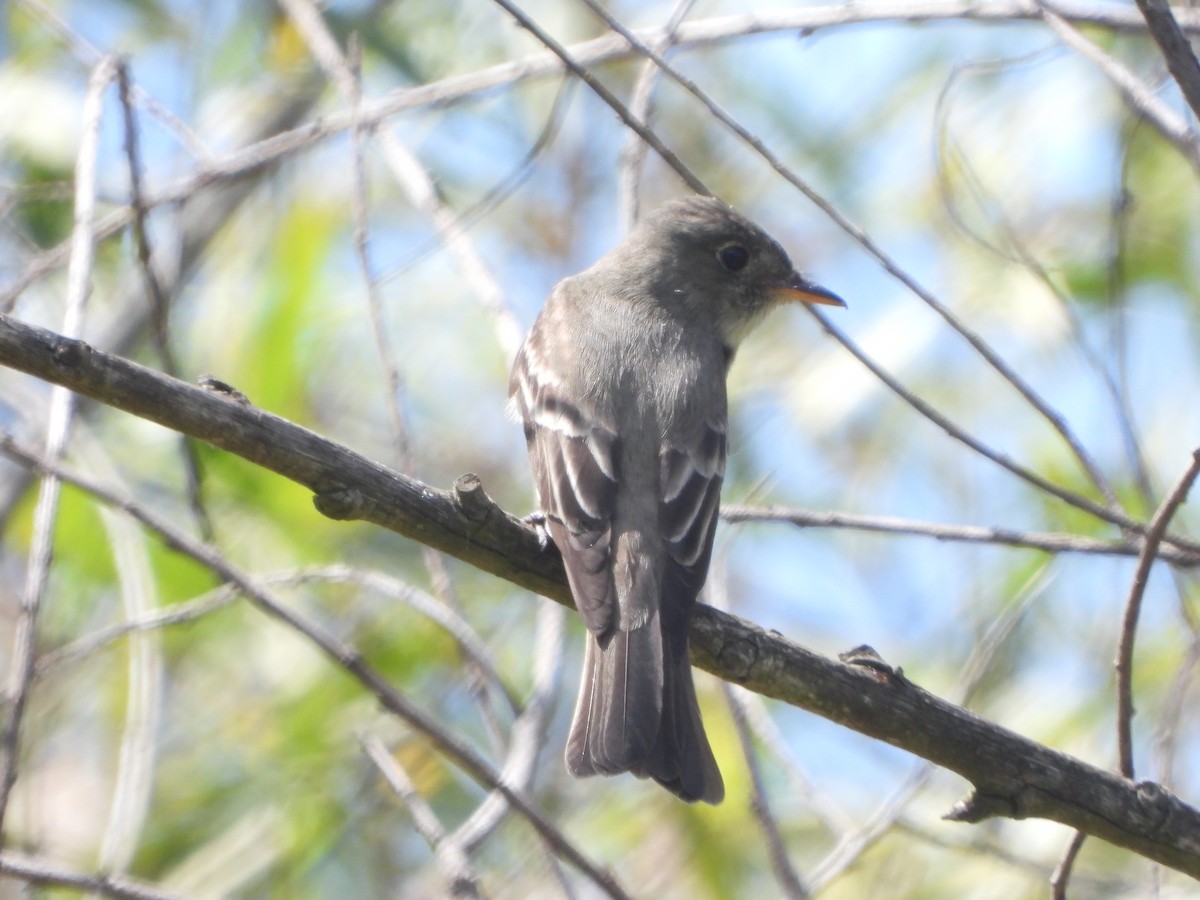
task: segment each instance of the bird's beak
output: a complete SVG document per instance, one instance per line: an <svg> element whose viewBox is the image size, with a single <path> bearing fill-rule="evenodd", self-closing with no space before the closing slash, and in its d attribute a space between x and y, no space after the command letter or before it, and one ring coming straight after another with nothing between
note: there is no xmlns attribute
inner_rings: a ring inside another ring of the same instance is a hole
<svg viewBox="0 0 1200 900"><path fill-rule="evenodd" d="M772 293L779 302L800 302L810 304L846 307L845 301L835 294L809 280L797 272L793 271L786 281L772 289Z"/></svg>

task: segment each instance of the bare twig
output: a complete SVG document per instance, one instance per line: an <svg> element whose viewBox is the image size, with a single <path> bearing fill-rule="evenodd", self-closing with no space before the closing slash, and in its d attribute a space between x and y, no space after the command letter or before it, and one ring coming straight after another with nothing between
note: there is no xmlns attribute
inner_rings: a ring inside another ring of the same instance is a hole
<svg viewBox="0 0 1200 900"><path fill-rule="evenodd" d="M130 634L163 628L196 620L228 606L237 599L237 591L227 586L223 586L198 597L190 601L155 610L96 631L53 650L43 653L37 661L34 677L39 680L48 677L64 666L68 666L87 658L110 644Z"/></svg>
<svg viewBox="0 0 1200 900"><path fill-rule="evenodd" d="M809 896L806 888L789 857L780 828L769 802L770 793L763 779L760 762L753 743L753 736L742 700L743 689L722 682L722 691L730 708L742 753L749 769L752 791L751 810L765 839L767 857L782 895L789 898L803 898Z"/></svg>
<svg viewBox="0 0 1200 900"><path fill-rule="evenodd" d="M757 694L744 691L734 695L758 745L766 751L782 769L792 790L830 833L840 838L854 828L854 820L844 808L821 786L820 779L812 777L802 770L794 756L793 749L770 713L767 702Z"/></svg>
<svg viewBox="0 0 1200 900"><path fill-rule="evenodd" d="M823 315L807 305L804 309L815 317L824 329L840 343L890 389L950 436L1035 487L1101 520L1138 534L1145 534L1147 526L1119 511L1106 507L1076 493L1058 486L999 452L992 449L962 429L926 401L909 390ZM1191 551L1200 551L1200 544L1170 534L1164 538L1179 547Z"/></svg>
<svg viewBox="0 0 1200 900"><path fill-rule="evenodd" d="M1200 65L1188 40L1183 33L1168 3L1163 0L1136 0L1138 7L1146 21L1151 35L1161 49L1169 70L1179 86L1194 115L1200 118Z"/></svg>
<svg viewBox="0 0 1200 900"><path fill-rule="evenodd" d="M125 148L130 182L130 207L133 213L132 229L146 294L151 304L152 333L164 370L176 377L181 377L169 340L169 303L153 265L153 257L146 226L147 212L143 195L141 165L137 126L130 97L131 87L127 63L122 59L118 62L117 75L121 103L123 111Z"/></svg>
<svg viewBox="0 0 1200 900"><path fill-rule="evenodd" d="M134 215L132 228L146 298L150 301L151 334L165 371L176 377L183 377L171 346L169 319L170 306L166 291L155 269L146 223L147 211L143 194L141 164L137 126L131 97L132 85L126 61L118 61L117 76L125 130L125 146L130 182L130 206ZM213 526L203 499L203 478L199 459L191 439L181 436L180 441L190 506L202 536L210 542L213 538Z"/></svg>
<svg viewBox="0 0 1200 900"><path fill-rule="evenodd" d="M100 63L105 54L87 40L55 11L38 0L16 0L21 6L38 19L69 47L74 56L87 68L92 69ZM200 138L190 127L136 83L130 83L131 95L138 105L143 107L173 135L181 147L195 159L204 163L212 158L211 152Z"/></svg>
<svg viewBox="0 0 1200 900"><path fill-rule="evenodd" d="M123 900L185 900L181 895L163 890L144 882L121 876L83 873L51 860L8 851L0 854L0 873L33 885L69 888L79 891L86 891Z"/></svg>
<svg viewBox="0 0 1200 900"><path fill-rule="evenodd" d="M750 774L751 791L750 806L764 840L768 859L782 895L794 900L808 896L808 891L789 857L785 841L770 802L770 793L764 780L758 751L755 745L747 707L752 694L739 687L723 682L720 689L731 712L742 753ZM705 587L706 600L719 609L728 609L728 594L725 570L725 553L721 552L715 560Z"/></svg>
<svg viewBox="0 0 1200 900"><path fill-rule="evenodd" d="M371 259L369 240L369 197L364 155L364 146L367 134L360 121L356 121L352 134L353 176L352 204L355 249L367 302L369 318L379 360L385 371L387 390L386 400L392 423L395 459L403 470L411 469L412 462L407 420L402 408L403 379L387 326ZM314 15L318 24L316 28L320 38L313 36L309 38L314 45L323 47L326 34L321 19L311 9L311 4L297 0L285 0L284 6L305 11L299 21L307 23ZM362 95L360 82L356 74L348 79L338 78L342 90L350 90L353 108L361 115ZM333 73L341 74L344 67L335 46L334 62L329 64ZM353 46L356 55L361 52L357 39ZM315 26L304 25L302 34Z"/></svg>
<svg viewBox="0 0 1200 900"><path fill-rule="evenodd" d="M482 683L493 685L505 700L511 712L518 715L522 712L519 698L505 683L497 669L487 645L462 614L460 608L446 601L442 596L431 594L390 575L373 571L361 572L345 566L328 566L313 570L304 570L288 579L308 581L318 580L353 582L404 604L441 627L452 637L467 663L475 669Z"/></svg>
<svg viewBox="0 0 1200 900"><path fill-rule="evenodd" d="M1086 834L1081 831L1076 831L1064 851L1050 879L1051 895L1054 900L1066 900L1068 887L1073 867L1076 859L1086 838Z"/></svg>
<svg viewBox="0 0 1200 900"><path fill-rule="evenodd" d="M111 805L97 861L100 872L123 873L132 863L146 819L154 784L154 770L162 704L163 659L161 637L157 631L145 630L132 634L127 647L127 697ZM123 614L127 620L136 620L157 611L157 589L144 531L128 518L105 506L99 511L108 537L118 578ZM102 448L87 429L81 429L73 451L86 460L93 471L108 484L121 484L121 478Z"/></svg>
<svg viewBox="0 0 1200 900"><path fill-rule="evenodd" d="M624 232L630 230L638 221L639 198L642 168L648 145L634 133L629 133L622 151L619 173L618 204L621 214ZM648 59L643 65L634 86L630 102L631 113L642 121L649 122L652 106L654 88L657 84L660 70L653 60ZM679 26L695 4L695 0L677 0L664 28L664 36L653 45L657 54L665 54L674 40Z"/></svg>
<svg viewBox="0 0 1200 900"><path fill-rule="evenodd" d="M1025 531L1011 528L934 523L895 517L857 514L790 507L751 507L732 504L721 508L721 518L731 523L766 522L782 522L800 527L846 529L870 532L931 537L941 541L989 544L1039 550L1051 553L1073 553L1128 556L1138 556L1142 548L1142 541L1101 539L1072 534ZM1162 547L1158 558L1182 567L1200 566L1200 552L1176 547Z"/></svg>
<svg viewBox="0 0 1200 900"><path fill-rule="evenodd" d="M809 887L815 893L819 893L847 871L899 821L908 806L930 781L934 770L931 766L923 764L916 767L905 781L868 819L860 828L842 834L837 844L809 876ZM1032 577L1023 587L1018 602L997 619L975 645L963 668L962 682L959 693L964 706L968 704L995 658L1032 604L1041 596L1047 583L1043 570Z"/></svg>
<svg viewBox="0 0 1200 900"><path fill-rule="evenodd" d="M520 712L516 696L509 691L496 670L483 641L462 616L430 594L385 573L358 570L342 564L258 576L258 582L267 588L281 588L313 583L350 583L407 606L444 629L502 692L515 714ZM189 601L146 613L97 631L43 655L37 662L36 678L46 677L62 666L78 662L128 634L162 628L193 621L225 607L236 599L236 590L227 584ZM12 446L0 439L0 450Z"/></svg>
<svg viewBox="0 0 1200 900"><path fill-rule="evenodd" d="M1111 80L1128 104L1155 127L1183 156L1194 168L1200 171L1200 138L1184 119L1159 98L1129 69L1084 35L1061 15L1058 6L1049 4L1046 0L1039 0L1043 8L1042 17L1065 44L1087 58Z"/></svg>
<svg viewBox="0 0 1200 900"><path fill-rule="evenodd" d="M37 625L49 576L59 495L59 480L49 473L42 479L34 517L34 529L9 674L9 707L2 740L0 774L0 835L17 775L21 727L33 680L37 640ZM94 247L95 174L103 96L116 73L116 59L105 56L92 72L83 108L84 129L76 163L74 224L63 333L74 338L82 333L86 303L90 293ZM55 463L60 458L68 440L75 399L75 394L60 388L53 390L47 428L45 457Z"/></svg>
<svg viewBox="0 0 1200 900"><path fill-rule="evenodd" d="M1128 367L1129 345L1127 326L1129 312L1126 255L1134 199L1131 195L1129 185L1132 144L1146 120L1130 109L1121 133L1119 170L1111 204L1111 225L1107 266L1107 302L1116 313L1110 319L1108 347L1115 371L1116 395L1125 453L1142 500L1147 508L1153 503L1154 492L1148 468L1136 430Z"/></svg>
<svg viewBox="0 0 1200 900"><path fill-rule="evenodd" d="M449 840L445 830L436 814L415 787L402 765L377 736L367 735L360 738L364 751L396 794L409 810L415 827L433 851L447 888L448 897L479 897L478 878L466 854L457 842Z"/></svg>
<svg viewBox="0 0 1200 900"><path fill-rule="evenodd" d="M455 214L459 229L464 231L470 228L514 193L532 174L538 158L556 136L576 81L564 76L537 137L523 156L509 171L469 205ZM435 234L425 240L419 241L399 259L380 271L376 277L381 284L392 280L406 272L417 262L452 236L435 229ZM496 307L489 309L497 328L498 340L508 356L514 355L521 336L520 329L508 324L509 314L495 315Z"/></svg>
<svg viewBox="0 0 1200 900"><path fill-rule="evenodd" d="M1018 59L955 67L939 95L935 114L938 124L938 153L950 156L962 173L963 180L981 208L991 208L1001 237L1008 249L1001 248L969 226L959 211L953 199L949 178L949 166L943 162L938 165L939 185L947 211L961 230L981 245L1002 258L1022 266L1039 280L1057 301L1068 324L1077 350L1096 374L1110 398L1119 427L1136 454L1137 450L1128 404L1123 402L1120 389L1106 361L1091 346L1075 304L1056 278L1052 278L1006 214L998 198L989 194L966 153L952 135L948 124L951 90L963 72L994 72L1047 53L1043 48ZM1111 507L1118 506L1115 493L1108 480L1097 468L1092 474Z"/></svg>
<svg viewBox="0 0 1200 900"><path fill-rule="evenodd" d="M924 762L914 767L908 776L886 801L882 803L858 830L842 836L838 843L808 875L808 886L813 893L818 895L840 877L861 858L863 854L885 836L910 803L927 785L934 771L933 767Z"/></svg>
<svg viewBox="0 0 1200 900"><path fill-rule="evenodd" d="M1134 775L1132 740L1133 699L1132 694L1132 660L1138 621L1143 597L1159 547L1171 519L1187 496L1200 471L1200 447L1193 452L1191 462L1154 514L1147 531L1126 604L1114 666L1117 677L1117 727L1119 770L1124 777L1132 779Z"/></svg>
<svg viewBox="0 0 1200 900"><path fill-rule="evenodd" d="M532 784L540 749L544 746L547 726L557 698L560 678L565 610L556 604L543 604L538 611L533 658L533 682L528 698L512 727L502 771L504 782L525 791ZM455 837L467 850L474 850L497 827L509 809L502 794L493 792L455 832Z"/></svg>
<svg viewBox="0 0 1200 900"><path fill-rule="evenodd" d="M429 217L458 267L458 271L495 322L501 345L510 358L515 355L522 339L522 329L505 301L504 291L467 235L456 214L442 202L433 179L415 154L387 129L375 129L376 139L384 159L397 182L420 211ZM351 107L351 129L360 133L376 120L369 116L355 77L315 6L310 0L279 0L303 35L326 73L335 83ZM368 285L372 278L369 261L363 261Z"/></svg>
<svg viewBox="0 0 1200 900"><path fill-rule="evenodd" d="M964 856L967 865L973 865L980 856L986 856L1032 879L1045 880L1047 864L1039 853L1040 847L1021 848L1006 839L1003 833L989 833L974 832L954 834L928 826L922 821L905 816L896 821L895 827L897 831L935 847L942 848ZM1074 879L1076 888L1083 897L1118 897L1137 892L1132 879L1097 874L1090 877L1078 877Z"/></svg>
<svg viewBox="0 0 1200 900"><path fill-rule="evenodd" d="M1200 665L1200 635L1193 633L1188 649L1175 674L1171 680L1155 732L1154 747L1159 781L1169 787L1176 781L1174 772L1181 720L1188 707L1187 702L1190 690L1195 681L1197 669Z"/></svg>
<svg viewBox="0 0 1200 900"><path fill-rule="evenodd" d="M493 0L554 54L577 77L584 82L617 114L621 121L651 147L676 173L690 189L699 194L706 195L711 194L701 180L666 146L648 126L637 117L601 82L577 61L569 50L559 43L539 26L531 17L509 0Z"/></svg>

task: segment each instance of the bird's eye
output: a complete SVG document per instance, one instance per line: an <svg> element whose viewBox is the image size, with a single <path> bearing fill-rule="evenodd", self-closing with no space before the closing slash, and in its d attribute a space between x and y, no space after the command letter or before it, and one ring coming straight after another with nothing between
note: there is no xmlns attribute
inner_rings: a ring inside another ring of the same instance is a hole
<svg viewBox="0 0 1200 900"><path fill-rule="evenodd" d="M729 244L719 249L717 255L720 262L726 269L732 272L740 271L748 264L750 256L746 248L738 244Z"/></svg>

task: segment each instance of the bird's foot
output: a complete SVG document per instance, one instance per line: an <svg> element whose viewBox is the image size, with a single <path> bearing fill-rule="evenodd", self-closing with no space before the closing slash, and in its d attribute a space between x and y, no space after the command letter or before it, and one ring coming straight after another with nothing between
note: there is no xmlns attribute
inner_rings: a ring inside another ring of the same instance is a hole
<svg viewBox="0 0 1200 900"><path fill-rule="evenodd" d="M551 542L551 538L548 527L546 515L540 511L535 511L523 517L522 521L526 524L533 528L538 537L539 547L540 551L545 551Z"/></svg>

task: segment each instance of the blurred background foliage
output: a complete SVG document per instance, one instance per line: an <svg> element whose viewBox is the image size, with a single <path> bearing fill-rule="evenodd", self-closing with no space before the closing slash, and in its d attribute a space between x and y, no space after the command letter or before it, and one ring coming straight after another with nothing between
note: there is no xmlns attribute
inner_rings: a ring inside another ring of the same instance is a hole
<svg viewBox="0 0 1200 900"><path fill-rule="evenodd" d="M675 49L671 60L986 341L1064 418L1132 516L1147 518L1199 442L1200 188L1187 161L1123 103L1104 76L1038 21L946 19L744 34ZM362 750L366 738L380 738L448 831L467 818L485 794L297 635L220 590L216 576L68 488L58 517L52 576L38 635L44 665L29 708L6 843L93 871L114 868L191 896L442 896L448 887L412 817ZM371 132L363 136L370 265L399 389L391 391L355 247L355 142L341 128L235 178L214 178L150 212L148 232L170 299L169 346L186 381L209 372L262 406L439 487L472 470L506 510L528 512L532 495L520 429L503 416L511 349L468 272L394 176ZM1104 767L1115 762L1113 656L1134 560L765 522L722 526L713 578L730 610L828 655L867 642L919 684L1010 728ZM74 174L87 80L98 51L126 53L134 82L159 105L137 102L138 137L148 195L250 143L350 108L315 65L304 32L273 4L168 0L14 0L0 9L0 300L20 318L57 329L62 320ZM432 568L418 546L380 529L321 518L304 489L201 445L203 518L193 509L179 436L83 402L67 459L199 536L207 519L220 552L346 641L453 733L500 761L518 707L534 687L540 599L451 560ZM1116 538L1118 530L1007 473L924 419L798 310L786 310L751 338L731 374L733 445L724 501ZM379 124L418 158L523 329L554 283L586 266L621 237L627 133L598 97L552 68L530 77L515 68L485 91L429 96ZM1040 897L1070 833L1048 822L943 823L966 784L901 753L791 708L755 703L758 765L789 856L802 881L828 897ZM780 238L799 265L850 302L829 318L874 360L978 440L1066 489L1104 499L1055 430L942 320L681 89L663 79L655 91L652 127L705 182ZM724 693L712 677L698 676L705 716L729 789L722 807L691 809L636 779L571 781L560 757L579 667L581 627L569 618L553 707L529 792L548 817L637 897L763 897L781 892L750 803L751 780ZM357 35L365 100L524 59L542 48L499 7L484 2L330 0L320 13L343 49ZM1149 587L1135 664L1137 769L1194 803L1200 792L1200 738L1193 691L1198 643L1195 574L1160 568ZM130 229L99 242L85 334L97 345L161 368ZM482 892L499 897L596 895L596 888L549 856L526 823L509 817L471 855ZM28 557L36 488L22 468L0 465L0 662L7 666ZM1129 854L1089 840L1075 869L1076 896L1185 895L1190 887ZM408 588L452 601L486 646L504 688L478 674L446 631L400 600ZM101 217L129 201L121 108L110 89L101 123L97 197ZM0 427L39 446L49 389L1 372ZM1146 35L1097 25L1085 32L1182 108ZM533 0L521 6L568 46L608 32L581 2ZM79 643L129 618L133 577L146 611L206 604L185 621L80 649ZM637 193L644 210L684 189L651 153ZM674 4L619 1L606 7L629 27L662 27ZM615 93L628 98L643 64L625 54L594 67ZM687 9L688 24L746 12L746 4L703 0ZM1195 534L1197 514L1184 507L1174 528ZM392 404L401 411L407 458L399 451Z"/></svg>

